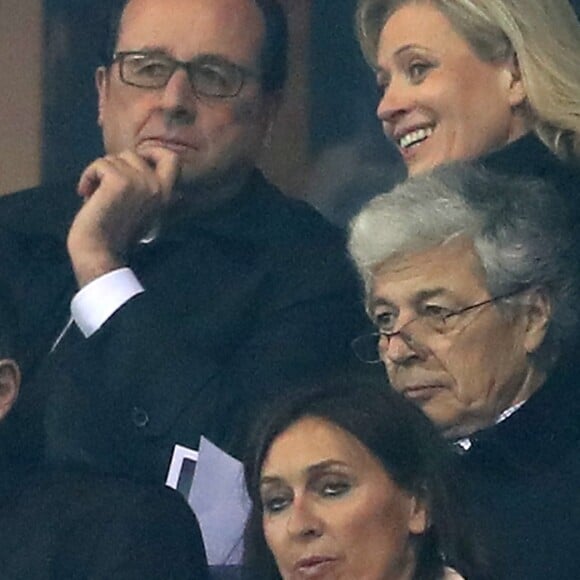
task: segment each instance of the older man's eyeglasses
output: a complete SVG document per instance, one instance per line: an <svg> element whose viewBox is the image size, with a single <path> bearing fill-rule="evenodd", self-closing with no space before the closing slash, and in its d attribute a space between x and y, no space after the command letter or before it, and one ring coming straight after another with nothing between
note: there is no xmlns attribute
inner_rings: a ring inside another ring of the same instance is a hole
<svg viewBox="0 0 580 580"><path fill-rule="evenodd" d="M126 84L140 88L153 89L159 89L165 87L177 69L181 68L185 70L194 93L199 96L215 98L231 98L239 94L248 78L258 78L257 73L217 57L203 57L188 61L176 60L162 52L134 51L116 52L113 57L113 63L119 63L119 71L121 80Z"/></svg>
<svg viewBox="0 0 580 580"><path fill-rule="evenodd" d="M456 323L462 315L479 308L513 296L524 290L519 290L497 296L476 303L457 310L451 310L441 307L429 307L395 331L390 329L396 322L396 317L390 315L388 320L380 323L386 328L380 328L376 331L358 337L353 340L351 345L357 357L362 361L368 363L377 363L382 361L380 352L389 346L392 338L396 336L402 336L411 347L416 347L420 342L427 341L434 336L448 334L456 328Z"/></svg>

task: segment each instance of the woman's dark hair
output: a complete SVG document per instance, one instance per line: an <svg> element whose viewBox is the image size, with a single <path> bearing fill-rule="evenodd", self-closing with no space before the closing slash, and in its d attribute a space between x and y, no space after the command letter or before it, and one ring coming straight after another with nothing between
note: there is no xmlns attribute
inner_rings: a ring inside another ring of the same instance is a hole
<svg viewBox="0 0 580 580"><path fill-rule="evenodd" d="M428 508L430 526L426 532L415 538L417 559L414 580L436 580L442 578L445 562L449 562L470 580L486 578L480 554L475 554L465 523L451 497L449 468L450 451L428 418L417 408L385 385L380 387L358 377L319 381L314 388L302 389L266 410L257 423L250 441L244 465L246 483L252 506L245 533L245 565L249 579L273 580L281 578L263 533L260 482L262 467L274 439L303 417L316 417L335 424L356 438L379 460L388 474L399 487L425 501Z"/></svg>
<svg viewBox="0 0 580 580"><path fill-rule="evenodd" d="M278 0L253 0L264 18L265 28L265 37L261 55L262 83L263 90L267 93L276 92L282 90L286 82L288 65L288 32L286 14ZM129 0L119 0L113 2L105 26L105 39L101 52L101 63L107 67L111 64L117 44L122 17Z"/></svg>

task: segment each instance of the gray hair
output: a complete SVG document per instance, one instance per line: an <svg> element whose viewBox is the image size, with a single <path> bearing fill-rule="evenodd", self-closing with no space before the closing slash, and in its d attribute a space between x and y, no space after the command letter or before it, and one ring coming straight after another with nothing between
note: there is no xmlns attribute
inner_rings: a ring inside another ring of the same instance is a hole
<svg viewBox="0 0 580 580"><path fill-rule="evenodd" d="M571 337L577 323L577 266L574 259L574 232L564 200L552 187L540 180L499 176L470 163L462 162L439 167L430 173L411 177L388 193L380 195L367 204L351 224L349 246L350 253L364 282L368 297L376 272L390 258L437 246L456 236L464 235L472 240L484 271L487 289L493 297L530 289L541 289L548 296L551 306L551 320L545 340L536 354L539 362L547 366L553 362ZM507 310L513 312L530 296L523 292L505 301Z"/></svg>
<svg viewBox="0 0 580 580"><path fill-rule="evenodd" d="M371 66L376 67L378 41L384 25L390 16L404 4L421 1L430 3L446 16L454 28L468 43L480 59L487 62L500 62L509 58L517 58L527 96L528 114L536 133L554 153L565 159L580 159L580 25L573 9L568 0L359 0L356 17L356 31L364 55Z"/></svg>

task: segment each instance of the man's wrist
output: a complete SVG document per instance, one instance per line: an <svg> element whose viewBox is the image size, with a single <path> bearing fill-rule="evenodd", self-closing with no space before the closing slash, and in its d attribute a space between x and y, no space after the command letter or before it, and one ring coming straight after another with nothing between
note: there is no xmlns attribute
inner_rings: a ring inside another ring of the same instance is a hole
<svg viewBox="0 0 580 580"><path fill-rule="evenodd" d="M71 314L77 325L85 337L89 337L101 327L115 312L129 300L136 295L144 292L144 288L130 268L122 267L106 273L98 277L80 289L71 301Z"/></svg>
<svg viewBox="0 0 580 580"><path fill-rule="evenodd" d="M90 259L82 259L78 257L71 257L73 268L79 289L83 288L100 278L125 267L127 265L121 260L114 257L110 254L102 254L99 256L91 255Z"/></svg>

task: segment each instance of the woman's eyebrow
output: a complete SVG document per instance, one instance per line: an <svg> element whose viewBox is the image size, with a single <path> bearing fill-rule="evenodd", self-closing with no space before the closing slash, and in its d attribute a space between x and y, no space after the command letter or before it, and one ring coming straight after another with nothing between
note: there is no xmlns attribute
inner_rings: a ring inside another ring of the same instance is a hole
<svg viewBox="0 0 580 580"><path fill-rule="evenodd" d="M349 467L346 462L338 459L334 459L326 459L308 466L301 471L307 475L318 474L334 467L345 468ZM279 484L283 482L283 478L276 475L265 475L260 480L260 486L265 486Z"/></svg>
<svg viewBox="0 0 580 580"><path fill-rule="evenodd" d="M279 484L282 482L282 478L277 476L271 476L267 475L261 478L259 483L260 487L265 486L269 486L277 484Z"/></svg>
<svg viewBox="0 0 580 580"><path fill-rule="evenodd" d="M341 468L346 468L350 466L347 463L341 460L335 459L328 459L312 465L307 468L307 473L310 475L316 475L320 473L324 472L332 468L338 467Z"/></svg>

